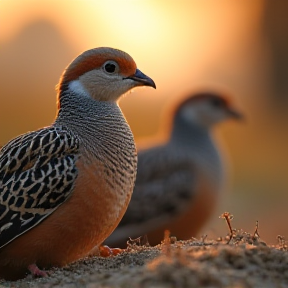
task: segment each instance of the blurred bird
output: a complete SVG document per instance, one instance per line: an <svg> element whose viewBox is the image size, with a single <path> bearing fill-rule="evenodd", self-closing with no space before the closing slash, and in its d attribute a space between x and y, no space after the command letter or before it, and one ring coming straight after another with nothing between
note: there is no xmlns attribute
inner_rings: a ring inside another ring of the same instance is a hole
<svg viewBox="0 0 288 288"><path fill-rule="evenodd" d="M154 81L137 69L134 61L127 53L111 48L95 48L87 51L77 57L65 70L60 79L58 87L58 110L55 122L50 126L17 137L4 146L0 152L0 277L11 280L23 277L29 271L36 276L47 276L46 272L39 269L65 265L87 255L93 247L102 243L111 233L120 221L129 203L136 176L137 158L133 135L117 103L121 95L138 86L150 86L156 88Z"/></svg>
<svg viewBox="0 0 288 288"><path fill-rule="evenodd" d="M174 112L173 126L170 140L164 145L138 152L138 165L137 176L133 195L127 210L119 225L109 238L105 242L106 244L124 247L128 237L135 238L147 234L149 243L154 246L163 240L164 230L167 229L179 239L184 240L196 235L212 213L221 188L223 172L220 156L211 134L213 126L219 122L232 118L238 119L242 117L240 113L234 109L228 99L214 93L199 93L187 99L178 106Z"/></svg>

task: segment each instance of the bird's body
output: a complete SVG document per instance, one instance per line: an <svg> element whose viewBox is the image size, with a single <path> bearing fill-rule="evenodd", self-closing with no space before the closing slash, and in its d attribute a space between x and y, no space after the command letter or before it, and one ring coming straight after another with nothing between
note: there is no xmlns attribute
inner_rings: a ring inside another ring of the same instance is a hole
<svg viewBox="0 0 288 288"><path fill-rule="evenodd" d="M214 95L204 93L183 102L174 114L173 126L170 139L166 144L138 152L138 167L136 183L130 204L120 224L105 242L110 245L124 246L128 237L135 238L147 234L149 243L153 245L159 244L163 238L164 230L168 230L179 239L187 239L197 233L212 213L218 198L222 185L224 171L220 155L212 137L211 128L213 124L232 116L227 112L218 115L213 119L204 119L206 115L213 114L213 106L209 108L209 101L215 99ZM200 110L202 104L207 105L209 109Z"/></svg>
<svg viewBox="0 0 288 288"><path fill-rule="evenodd" d="M154 82L138 70L132 58L124 52L109 48L97 48L85 52L71 63L63 74L59 84L58 105L58 114L55 121L51 126L19 136L3 147L0 153L0 278L17 279L24 276L32 265L42 268L65 265L85 256L96 246L102 243L116 227L123 215L130 200L136 176L137 157L132 133L117 103L118 98L135 86L146 85L155 87Z"/></svg>

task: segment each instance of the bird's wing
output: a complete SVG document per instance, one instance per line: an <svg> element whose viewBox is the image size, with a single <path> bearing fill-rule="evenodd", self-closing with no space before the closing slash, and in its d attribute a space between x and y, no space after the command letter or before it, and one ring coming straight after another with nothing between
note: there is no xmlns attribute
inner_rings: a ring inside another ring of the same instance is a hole
<svg viewBox="0 0 288 288"><path fill-rule="evenodd" d="M19 136L8 143L0 151L0 248L7 244L42 221L49 215L70 196L77 174L75 163L78 157L79 143L78 138L74 136L63 128L52 126Z"/></svg>
<svg viewBox="0 0 288 288"><path fill-rule="evenodd" d="M127 225L138 224L153 220L174 216L182 211L193 196L196 183L193 162L180 151L171 151L171 147L163 146L147 150L139 153L138 158L138 168L135 186L129 206L119 226L119 227Z"/></svg>

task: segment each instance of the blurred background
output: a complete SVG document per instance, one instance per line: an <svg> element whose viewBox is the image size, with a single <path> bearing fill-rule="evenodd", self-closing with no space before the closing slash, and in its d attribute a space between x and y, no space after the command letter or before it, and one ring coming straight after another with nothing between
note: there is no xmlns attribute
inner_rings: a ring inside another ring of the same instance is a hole
<svg viewBox="0 0 288 288"><path fill-rule="evenodd" d="M228 168L227 184L213 218L202 231L212 237L225 234L227 230L224 221L217 218L224 210L234 214L233 226L252 233L257 219L260 225L260 236L269 243L275 243L278 234L288 237L288 226L286 222L288 215L288 55L288 34L287 1L258 0L250 1L210 0L203 1L197 0L182 1L158 0L133 1L67 0L1 0L0 5L0 146L17 135L49 124L54 120L56 110L55 97L55 86L64 68L75 57L84 50L100 46L111 46L128 52L134 59L141 70L155 80L158 90L138 89L121 100L120 104L138 143L162 134L160 123L166 109L195 90L206 89L223 91L230 96L246 117L241 123L230 122L221 124L214 131Z"/></svg>

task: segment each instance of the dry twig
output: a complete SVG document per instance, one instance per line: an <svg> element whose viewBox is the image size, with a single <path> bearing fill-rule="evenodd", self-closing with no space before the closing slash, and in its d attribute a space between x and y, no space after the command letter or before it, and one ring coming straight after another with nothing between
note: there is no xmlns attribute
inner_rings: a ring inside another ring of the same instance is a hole
<svg viewBox="0 0 288 288"><path fill-rule="evenodd" d="M232 228L231 222L233 218L233 215L228 212L225 212L218 217L224 219L225 219L226 222L228 226L229 230L229 239L227 243L228 244L229 244L234 235L234 230Z"/></svg>
<svg viewBox="0 0 288 288"><path fill-rule="evenodd" d="M254 239L260 238L260 235L258 231L259 229L259 222L257 219L255 229L253 236Z"/></svg>

